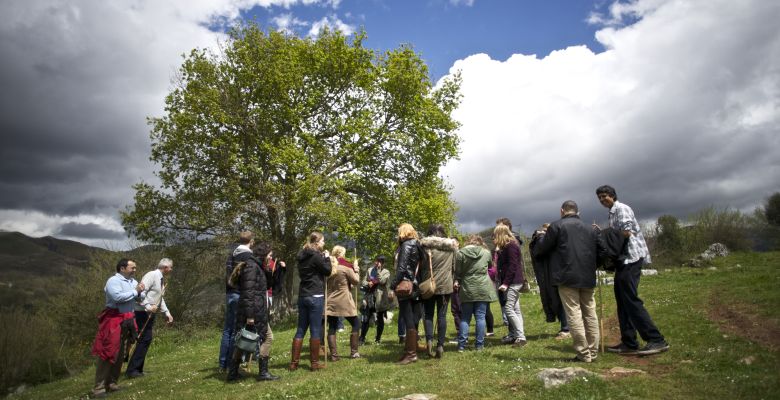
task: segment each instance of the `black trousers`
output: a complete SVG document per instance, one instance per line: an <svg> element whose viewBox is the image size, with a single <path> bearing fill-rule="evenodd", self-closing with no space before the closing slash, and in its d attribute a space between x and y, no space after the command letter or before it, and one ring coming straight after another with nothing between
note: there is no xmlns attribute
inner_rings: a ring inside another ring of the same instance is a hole
<svg viewBox="0 0 780 400"><path fill-rule="evenodd" d="M360 340L364 341L368 332L369 327L372 316L374 316L376 325L376 330L375 341L379 342L381 338L384 328L384 320L386 317L386 311L377 312L375 308L368 308L362 316Z"/></svg>
<svg viewBox="0 0 780 400"><path fill-rule="evenodd" d="M140 330L146 325L146 327L139 338L134 351L128 363L126 373L143 372L144 368L145 358L153 338L153 328L156 314L150 314L145 311L135 311L135 315L136 323L140 334Z"/></svg>
<svg viewBox="0 0 780 400"><path fill-rule="evenodd" d="M436 313L438 333L437 343L439 346L443 346L446 338L447 324L446 320L450 296L449 294L442 294L440 295L435 295L428 299L423 301L424 309L424 323L425 337L427 341L432 341L434 333L434 313Z"/></svg>
<svg viewBox="0 0 780 400"><path fill-rule="evenodd" d="M664 337L653 322L649 314L638 295L638 290L641 274L641 268L645 259L641 259L636 262L619 266L615 272L614 287L622 343L631 348L635 349L639 347L636 336L637 332L645 342L664 342Z"/></svg>

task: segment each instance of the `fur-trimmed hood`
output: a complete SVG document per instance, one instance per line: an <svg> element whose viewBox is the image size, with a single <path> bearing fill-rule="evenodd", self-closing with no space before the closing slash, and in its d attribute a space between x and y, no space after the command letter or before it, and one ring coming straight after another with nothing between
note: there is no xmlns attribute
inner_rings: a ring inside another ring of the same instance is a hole
<svg viewBox="0 0 780 400"><path fill-rule="evenodd" d="M456 240L452 239L433 236L429 236L424 238L420 240L421 245L427 249L434 249L442 251L450 252L454 252L458 250L458 244Z"/></svg>

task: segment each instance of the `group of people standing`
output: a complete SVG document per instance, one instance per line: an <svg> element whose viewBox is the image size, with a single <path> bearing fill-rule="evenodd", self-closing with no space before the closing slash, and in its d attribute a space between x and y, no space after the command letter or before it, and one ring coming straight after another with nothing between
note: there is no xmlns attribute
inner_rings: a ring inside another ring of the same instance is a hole
<svg viewBox="0 0 780 400"><path fill-rule="evenodd" d="M409 223L399 225L392 274L385 266L385 256L378 256L361 281L357 258L350 262L342 245L326 251L323 233L313 231L295 259L299 278L297 329L292 342L289 370L298 370L305 336L309 333L310 370L325 368L319 357L325 354L326 332L329 361L339 361L336 337L337 320L342 317L351 325L349 358L360 358L359 346L365 344L371 320L376 322L375 342L380 343L388 310L398 306L399 340L404 346L397 364L404 365L417 361L420 350L432 358L442 358L447 334L447 309L452 311L457 332L457 351L466 350L472 316L476 322L474 350L483 350L486 336L492 335L494 320L489 303L499 301L508 333L500 342L520 348L527 344L519 294L528 290L522 254L522 241L508 218L499 218L493 232L493 249L489 249L480 235L468 235L462 248L456 238L448 237L442 224L432 224L422 238ZM640 268L651 259L638 223L630 207L618 201L615 189L606 185L595 190L600 203L609 210L609 227L588 226L580 220L577 203L568 199L560 208L560 219L535 232L529 247L547 321L562 324L556 339L572 339L576 356L570 361L593 362L598 358L599 328L595 305L596 269L600 264L611 263L616 271L614 288L622 341L606 349L613 353L648 355L666 351L669 347L638 296ZM155 313L163 313L170 324L174 320L164 302L165 279L174 266L168 258L161 260L158 269L147 274L140 284L134 280L135 262L123 258L116 266L117 273L105 283L106 307L99 317L100 325L92 353L99 357L93 394L99 398L116 389L126 338L135 337L140 341L127 369L128 378L143 375L143 360L150 343ZM280 291L287 264L273 257L273 250L267 242L255 243L253 232L241 232L238 245L226 261L226 314L219 355L219 368L227 373L227 381L237 381L244 354L233 347L238 329L250 329L260 337L255 353L259 366L258 381L279 379L267 370L273 336L269 320L274 291ZM418 325L423 320L425 348L418 347ZM641 350L636 338L637 331L646 344ZM357 302L357 288L363 293L363 301Z"/></svg>

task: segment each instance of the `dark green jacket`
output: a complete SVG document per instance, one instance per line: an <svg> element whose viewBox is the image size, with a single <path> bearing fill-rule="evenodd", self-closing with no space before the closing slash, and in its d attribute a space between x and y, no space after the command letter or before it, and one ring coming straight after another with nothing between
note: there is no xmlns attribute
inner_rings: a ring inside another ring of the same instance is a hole
<svg viewBox="0 0 780 400"><path fill-rule="evenodd" d="M474 245L468 245L461 249L456 255L455 279L459 284L459 298L462 303L469 302L492 302L497 300L497 294L494 286L488 275L488 267L491 260L491 256L489 251L482 247Z"/></svg>

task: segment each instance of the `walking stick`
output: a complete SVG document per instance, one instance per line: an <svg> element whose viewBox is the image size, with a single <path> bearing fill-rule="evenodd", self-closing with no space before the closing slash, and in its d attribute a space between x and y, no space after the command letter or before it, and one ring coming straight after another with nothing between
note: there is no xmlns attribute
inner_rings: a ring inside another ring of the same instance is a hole
<svg viewBox="0 0 780 400"><path fill-rule="evenodd" d="M356 247L355 247L354 251L354 255L355 259L353 266L357 267L358 283L359 284L355 285L354 292L354 298L353 298L355 306L355 311L356 317L357 319L358 312L358 308L357 304L358 300L358 287L360 284L360 273Z"/></svg>
<svg viewBox="0 0 780 400"><path fill-rule="evenodd" d="M598 283L599 301L600 305L599 326L599 333L601 352L605 354L604 324L603 319L604 311L604 307L602 289L604 277L601 275L597 283Z"/></svg>
<svg viewBox="0 0 780 400"><path fill-rule="evenodd" d="M328 277L325 277L325 284L324 282L325 294L324 307L323 316L324 320L323 327L324 330L323 335L324 338L327 334L327 328L328 324L327 317L328 292ZM324 365L327 365L327 350L324 359ZM325 347L325 343L321 343L321 348ZM319 359L319 352L316 357Z"/></svg>

